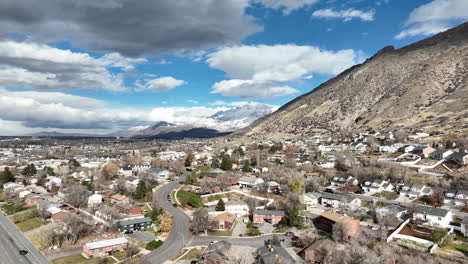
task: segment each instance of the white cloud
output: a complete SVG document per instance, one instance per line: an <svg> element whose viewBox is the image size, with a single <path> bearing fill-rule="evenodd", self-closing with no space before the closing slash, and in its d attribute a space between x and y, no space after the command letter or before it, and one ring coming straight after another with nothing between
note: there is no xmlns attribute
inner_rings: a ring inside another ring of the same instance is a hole
<svg viewBox="0 0 468 264"><path fill-rule="evenodd" d="M188 83L182 80L178 80L170 76L165 76L167 77L162 77L150 80L148 80L145 84L137 83L137 88L135 89L136 91L153 90L151 91L165 92L173 89L179 86L181 86L186 84Z"/></svg>
<svg viewBox="0 0 468 264"><path fill-rule="evenodd" d="M406 28L394 37L398 39L410 36L423 35L432 35L447 30L454 22L468 20L468 1L464 0L435 0L427 4L418 7L411 12L409 18L405 24Z"/></svg>
<svg viewBox="0 0 468 264"><path fill-rule="evenodd" d="M276 10L282 9L283 14L288 15L293 11L299 9L300 9L308 5L312 5L318 2L320 0L253 0L254 3L259 3L268 8L270 8Z"/></svg>
<svg viewBox="0 0 468 264"><path fill-rule="evenodd" d="M167 101L162 101L161 104L166 105L167 103Z"/></svg>
<svg viewBox="0 0 468 264"><path fill-rule="evenodd" d="M187 100L188 103L196 104L200 103L196 100Z"/></svg>
<svg viewBox="0 0 468 264"><path fill-rule="evenodd" d="M349 8L351 9L341 10L325 9L321 9L317 10L312 13L312 16L316 17L325 18L343 18L345 22L353 19L358 18L364 21L372 21L374 20L375 10L364 11L355 9L353 8Z"/></svg>
<svg viewBox="0 0 468 264"><path fill-rule="evenodd" d="M265 45L253 46L239 46L223 48L209 55L207 61L210 67L226 72L228 77L232 78L248 80L279 81L288 81L295 80L312 73L337 74L355 64L358 60L359 54L352 50L327 51L313 46L300 46L289 44L291 45L277 45L269 46Z"/></svg>
<svg viewBox="0 0 468 264"><path fill-rule="evenodd" d="M99 89L113 91L121 91L126 90L122 74L114 74L108 71L107 67L117 67L126 70L134 69L134 64L147 62L145 59L132 59L123 57L116 53L104 55L102 58L95 58L86 53L73 52L68 50L63 50L46 45L27 42L4 41L0 41L0 82L4 87L25 88L29 88L39 90L62 89Z"/></svg>
<svg viewBox="0 0 468 264"><path fill-rule="evenodd" d="M269 98L288 95L300 92L293 88L286 85L280 85L269 81L247 80L233 79L231 80L225 80L218 82L213 85L213 91L210 93L218 93L224 96L237 96L248 99Z"/></svg>

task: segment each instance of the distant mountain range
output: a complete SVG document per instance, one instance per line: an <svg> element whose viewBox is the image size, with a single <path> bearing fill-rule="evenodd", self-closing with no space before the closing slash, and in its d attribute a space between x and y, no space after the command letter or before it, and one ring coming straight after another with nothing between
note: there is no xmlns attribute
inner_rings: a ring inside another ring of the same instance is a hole
<svg viewBox="0 0 468 264"><path fill-rule="evenodd" d="M273 113L256 120L250 126L235 133L252 138L264 138L306 137L316 132L325 131L394 130L402 128L415 128L427 131L458 132L468 132L468 22L441 33L399 49L390 46L383 49L361 64L353 66L335 77L325 82L318 87L286 104Z"/></svg>
<svg viewBox="0 0 468 264"><path fill-rule="evenodd" d="M257 119L275 111L279 107L265 104L251 102L241 106L227 110L218 112L209 117L200 119L192 124L177 124L161 121L157 122L152 125L146 126L131 127L107 134L102 135L79 133L41 132L32 134L29 136L44 137L121 137L144 138L178 139L181 138L201 138L225 135L247 126Z"/></svg>

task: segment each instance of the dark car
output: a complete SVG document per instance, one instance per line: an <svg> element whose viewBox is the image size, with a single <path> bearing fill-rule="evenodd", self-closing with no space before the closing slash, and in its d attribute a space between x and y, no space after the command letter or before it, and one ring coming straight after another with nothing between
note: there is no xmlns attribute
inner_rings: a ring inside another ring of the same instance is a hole
<svg viewBox="0 0 468 264"><path fill-rule="evenodd" d="M294 236L290 239L293 241L298 241L300 238L298 236Z"/></svg>
<svg viewBox="0 0 468 264"><path fill-rule="evenodd" d="M294 233L292 232L286 232L285 235L288 236L294 236Z"/></svg>
<svg viewBox="0 0 468 264"><path fill-rule="evenodd" d="M28 254L28 251L26 250L20 250L19 253L20 255L24 255Z"/></svg>
<svg viewBox="0 0 468 264"><path fill-rule="evenodd" d="M174 202L173 207L177 207L177 203L176 205Z"/></svg>

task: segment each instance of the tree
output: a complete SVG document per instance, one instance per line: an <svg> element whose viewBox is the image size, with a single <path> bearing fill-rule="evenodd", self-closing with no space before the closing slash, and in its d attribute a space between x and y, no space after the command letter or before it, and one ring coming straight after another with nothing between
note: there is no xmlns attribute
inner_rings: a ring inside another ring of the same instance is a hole
<svg viewBox="0 0 468 264"><path fill-rule="evenodd" d="M332 239L337 242L343 240L343 239L345 235L343 224L338 222L338 223L333 224L332 229Z"/></svg>
<svg viewBox="0 0 468 264"><path fill-rule="evenodd" d="M230 158L229 155L223 155L221 164L220 168L223 170L227 171L228 170L232 170L232 163Z"/></svg>
<svg viewBox="0 0 468 264"><path fill-rule="evenodd" d="M446 142L445 148L448 149L453 149L454 147L454 142L453 142L449 140L449 141Z"/></svg>
<svg viewBox="0 0 468 264"><path fill-rule="evenodd" d="M87 206L88 198L88 193L85 188L81 185L71 185L67 190L65 200L73 206L78 208Z"/></svg>
<svg viewBox="0 0 468 264"><path fill-rule="evenodd" d="M220 167L220 163L218 159L217 160L216 158L212 160L211 167L215 169Z"/></svg>
<svg viewBox="0 0 468 264"><path fill-rule="evenodd" d="M147 189L145 181L140 180L136 188L136 190L134 196L135 199L143 199L146 195Z"/></svg>
<svg viewBox="0 0 468 264"><path fill-rule="evenodd" d="M216 211L225 211L225 204L223 200L224 199L220 199L217 204L215 208Z"/></svg>
<svg viewBox="0 0 468 264"><path fill-rule="evenodd" d="M75 169L81 167L80 163L75 159L70 159L68 163L69 168L71 169Z"/></svg>
<svg viewBox="0 0 468 264"><path fill-rule="evenodd" d="M28 165L23 169L23 170L22 174L26 176L32 176L36 174L37 172L37 170L34 164L32 163Z"/></svg>
<svg viewBox="0 0 468 264"><path fill-rule="evenodd" d="M210 223L209 219L208 212L207 210L203 208L198 208L193 214L193 220L192 218L190 229L193 234L198 234L203 232L207 233Z"/></svg>
<svg viewBox="0 0 468 264"><path fill-rule="evenodd" d="M290 212L287 218L288 225L292 227L302 228L303 226L303 219L299 214L299 209L295 207L290 211Z"/></svg>
<svg viewBox="0 0 468 264"><path fill-rule="evenodd" d="M10 167L5 167L1 174L0 175L0 181L2 188L3 186L3 184L9 182L13 182L15 179L9 168Z"/></svg>
<svg viewBox="0 0 468 264"><path fill-rule="evenodd" d="M119 169L118 165L113 163L108 163L110 164L107 164L102 168L101 173L102 180L108 180L113 177L118 175Z"/></svg>
<svg viewBox="0 0 468 264"><path fill-rule="evenodd" d="M184 166L186 167L190 167L193 159L193 155L192 154L188 154L184 162Z"/></svg>
<svg viewBox="0 0 468 264"><path fill-rule="evenodd" d="M168 212L164 212L161 217L160 224L160 230L163 232L170 232L172 225L172 215Z"/></svg>
<svg viewBox="0 0 468 264"><path fill-rule="evenodd" d="M136 247L132 244L129 244L126 250L126 256L130 258L131 258L140 252L140 249Z"/></svg>
<svg viewBox="0 0 468 264"><path fill-rule="evenodd" d="M277 246L281 246L280 240L279 239L277 235L274 235L271 240L270 243L273 245Z"/></svg>
<svg viewBox="0 0 468 264"><path fill-rule="evenodd" d="M248 160L244 160L243 165L242 171L245 172L252 172L252 168L251 168Z"/></svg>
<svg viewBox="0 0 468 264"><path fill-rule="evenodd" d="M448 230L446 229L436 229L433 234L433 242L439 245L443 246L444 238L448 235Z"/></svg>

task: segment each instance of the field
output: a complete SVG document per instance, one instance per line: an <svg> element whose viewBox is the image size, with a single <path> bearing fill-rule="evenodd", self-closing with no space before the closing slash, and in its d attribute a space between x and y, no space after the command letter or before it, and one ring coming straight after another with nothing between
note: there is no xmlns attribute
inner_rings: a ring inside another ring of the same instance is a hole
<svg viewBox="0 0 468 264"><path fill-rule="evenodd" d="M383 192L376 193L371 196L376 197L381 197L385 198L389 200L394 200L400 196L397 193L393 192L385 191L381 191Z"/></svg>
<svg viewBox="0 0 468 264"><path fill-rule="evenodd" d="M92 259L88 259L84 258L81 254L76 254L78 255L73 255L57 259L53 260L52 263L53 264L92 264L96 262ZM106 264L112 264L117 262L113 259L109 257L107 257L106 259L105 257Z"/></svg>
<svg viewBox="0 0 468 264"><path fill-rule="evenodd" d="M46 231L37 232L32 234L27 235L28 240L37 248L40 249L45 249L48 245L48 238L50 234L50 231L46 230Z"/></svg>
<svg viewBox="0 0 468 264"><path fill-rule="evenodd" d="M35 218L31 212L32 211L26 211L24 212L18 213L9 217L10 220L17 225L17 226L22 232L26 232L47 224L51 222L39 220L36 216Z"/></svg>

